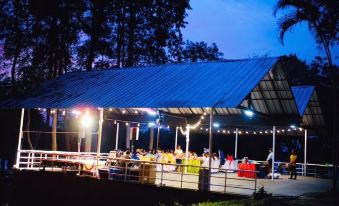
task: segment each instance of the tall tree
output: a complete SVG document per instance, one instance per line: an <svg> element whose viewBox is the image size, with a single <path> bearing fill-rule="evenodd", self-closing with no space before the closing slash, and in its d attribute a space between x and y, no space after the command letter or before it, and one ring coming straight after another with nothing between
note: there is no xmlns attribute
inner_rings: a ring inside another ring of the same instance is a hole
<svg viewBox="0 0 339 206"><path fill-rule="evenodd" d="M14 93L16 89L16 84L17 68L18 62L22 53L28 45L28 41L30 32L30 22L31 18L27 9L28 5L28 0L2 0L0 3L1 12L0 13L0 41L2 40L4 43L4 59L11 61L11 70L10 74L11 82L12 93Z"/></svg>
<svg viewBox="0 0 339 206"><path fill-rule="evenodd" d="M223 53L219 51L219 50L216 44L214 43L213 42L211 46L206 45L208 44L204 42L196 42L186 41L182 53L184 62L199 62L210 61L214 61L222 59Z"/></svg>
<svg viewBox="0 0 339 206"><path fill-rule="evenodd" d="M293 9L278 19L278 23L280 30L280 38L283 44L284 37L286 32L290 30L297 25L301 23L306 23L314 36L318 43L322 45L325 51L328 62L330 66L333 66L331 52L330 47L335 44L338 44L339 22L339 2L330 0L279 0L275 7L274 12L275 17L278 11L282 10Z"/></svg>
<svg viewBox="0 0 339 206"><path fill-rule="evenodd" d="M325 51L331 73L333 96L333 108L332 131L334 150L333 168L334 172L333 179L333 190L336 191L337 169L338 156L337 152L338 148L336 124L337 114L337 84L336 73L337 73L332 61L331 50L331 46L339 43L339 1L325 0L279 0L274 11L275 16L279 10L284 10L289 8L293 9L279 19L278 22L280 29L280 37L283 43L283 40L285 33L296 25L302 23L306 23L318 43L322 45Z"/></svg>

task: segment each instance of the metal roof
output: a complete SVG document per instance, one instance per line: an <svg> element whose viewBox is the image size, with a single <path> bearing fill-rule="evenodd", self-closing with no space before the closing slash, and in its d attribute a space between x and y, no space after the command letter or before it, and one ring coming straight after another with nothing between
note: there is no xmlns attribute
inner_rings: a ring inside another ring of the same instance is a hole
<svg viewBox="0 0 339 206"><path fill-rule="evenodd" d="M296 103L297 104L300 116L302 116L302 120L303 126L323 126L326 124L325 123L319 100L314 86L293 86L291 88L295 97Z"/></svg>
<svg viewBox="0 0 339 206"><path fill-rule="evenodd" d="M313 86L292 86L291 88L296 101L296 102L298 109L300 115L303 116L307 106L314 91L315 87Z"/></svg>
<svg viewBox="0 0 339 206"><path fill-rule="evenodd" d="M264 95L261 99L260 94L266 91L259 91L256 102L255 109L260 110L264 113L274 112L279 113L283 112L294 113L292 104L288 110L278 102L280 97L290 98L287 90L291 89L286 82L282 81L279 73L274 75L271 70L280 58L258 58L252 59L199 63L173 64L135 68L114 69L99 71L91 71L67 73L54 80L43 83L40 87L28 94L24 99L10 100L0 102L0 107L5 108L65 108L88 107L119 108L181 108L182 111L191 112L193 108L213 107L218 108L237 108L255 88L263 87L258 84L265 84L269 91L274 91L274 85L284 87L283 94L270 94ZM279 81L272 84L268 82L275 80ZM251 94L255 99L255 94ZM290 101L294 101L292 96Z"/></svg>

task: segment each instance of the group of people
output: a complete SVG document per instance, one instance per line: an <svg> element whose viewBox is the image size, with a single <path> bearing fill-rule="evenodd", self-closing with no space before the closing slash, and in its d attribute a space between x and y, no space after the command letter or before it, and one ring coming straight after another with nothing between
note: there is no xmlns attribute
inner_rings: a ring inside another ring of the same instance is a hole
<svg viewBox="0 0 339 206"><path fill-rule="evenodd" d="M113 157L116 157L126 159L138 160L149 161L153 161L161 163L178 164L178 165L183 164L186 158L186 153L182 150L179 144L174 151L169 149L167 150L162 150L162 149L146 151L143 149L136 149L134 153L129 150L124 151L114 151ZM201 162L197 165L204 167L209 167L209 159L210 154L208 149L204 149L202 156L198 156L196 152L189 151L187 155L188 161L193 160L196 162ZM233 161L233 155L227 155L227 160L223 153L220 149L218 152L211 155L211 168L218 168L224 165L226 160ZM177 170L177 167L172 167L168 170ZM216 172L220 170L214 169L213 172Z"/></svg>
<svg viewBox="0 0 339 206"><path fill-rule="evenodd" d="M115 156L120 158L138 160L149 161L153 161L161 163L178 164L182 164L184 159L186 159L186 155L182 150L179 144L175 150L163 150L159 149L156 151L154 150L146 151L143 149L137 149L132 153L129 149L124 152L118 151ZM232 155L225 156L222 150L218 150L218 153L213 153L211 156L211 167L214 168L212 172L218 172L217 168L230 169L237 169L235 168L231 168L230 165L235 162ZM297 174L296 169L297 155L295 149L292 149L291 154L289 158L290 160L288 164L280 164L278 167L278 173L284 168L290 171L290 179L297 179ZM196 160L200 161L200 167L209 167L210 154L208 149L204 149L203 155L199 156L194 152L187 152L188 160ZM266 160L265 169L266 175L270 173L272 174L272 168L273 156L274 156L272 148L270 148L269 153ZM173 167L168 166L168 170L177 170L177 167ZM244 158L245 163L247 163L246 158Z"/></svg>
<svg viewBox="0 0 339 206"><path fill-rule="evenodd" d="M284 163L279 164L278 168L278 172L281 172L282 168L288 169L290 172L290 178L288 179L292 179L296 180L297 176L296 167L297 159L297 155L295 149L292 149L289 158L289 163L286 164ZM266 160L268 173L272 173L272 168L273 156L274 156L272 148L270 148L269 151L269 153ZM273 173L272 175L274 175Z"/></svg>

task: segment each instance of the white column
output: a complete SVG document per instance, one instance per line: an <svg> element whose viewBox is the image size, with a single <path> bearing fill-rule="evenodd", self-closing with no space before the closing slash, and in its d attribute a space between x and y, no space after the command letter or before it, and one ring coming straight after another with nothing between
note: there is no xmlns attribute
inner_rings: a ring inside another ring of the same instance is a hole
<svg viewBox="0 0 339 206"><path fill-rule="evenodd" d="M237 155L238 143L238 128L236 128L235 141L235 153L234 157L235 155L235 159L237 159Z"/></svg>
<svg viewBox="0 0 339 206"><path fill-rule="evenodd" d="M116 126L117 126L116 129L116 137L115 150L118 150L118 145L119 131L119 124L117 121Z"/></svg>
<svg viewBox="0 0 339 206"><path fill-rule="evenodd" d="M157 141L156 150L158 150L160 138L160 125L158 125L157 134Z"/></svg>
<svg viewBox="0 0 339 206"><path fill-rule="evenodd" d="M97 147L97 155L99 158L101 151L101 143L102 133L103 117L103 108L100 108L99 111L99 121L98 132Z"/></svg>
<svg viewBox="0 0 339 206"><path fill-rule="evenodd" d="M304 138L305 138L304 143L304 174L302 175L306 176L307 172L307 138L308 134L307 133L307 129L305 129L304 134L305 135Z"/></svg>
<svg viewBox="0 0 339 206"><path fill-rule="evenodd" d="M126 123L126 135L125 140L126 138L126 144L125 149L130 149L130 124L128 123Z"/></svg>
<svg viewBox="0 0 339 206"><path fill-rule="evenodd" d="M210 117L209 134L209 175L208 173L209 184L211 184L211 167L212 161L211 163L212 158L211 158L213 153L212 149L213 139L213 129L212 131L213 127L213 108L210 108ZM210 187L208 187L208 190L210 190Z"/></svg>
<svg viewBox="0 0 339 206"><path fill-rule="evenodd" d="M24 108L22 108L21 111L21 118L20 122L19 137L17 151L16 161L15 168L19 169L20 156L21 148L21 142L23 135L23 131L22 133L23 128L24 112Z"/></svg>
<svg viewBox="0 0 339 206"><path fill-rule="evenodd" d="M274 171L275 155L275 145L276 141L275 143L276 137L276 126L273 126L273 139L272 150L273 154L272 161L272 174L271 172L272 176L272 181L274 181Z"/></svg>
<svg viewBox="0 0 339 206"><path fill-rule="evenodd" d="M175 145L174 150L177 148L177 144L178 132L179 127L176 127L175 141Z"/></svg>
<svg viewBox="0 0 339 206"><path fill-rule="evenodd" d="M189 123L186 127L186 144L185 159L185 165L189 165L188 164L188 158L189 146L189 142L190 136L189 138L190 134L190 127ZM187 171L187 166L186 166L184 172L185 170L185 174Z"/></svg>

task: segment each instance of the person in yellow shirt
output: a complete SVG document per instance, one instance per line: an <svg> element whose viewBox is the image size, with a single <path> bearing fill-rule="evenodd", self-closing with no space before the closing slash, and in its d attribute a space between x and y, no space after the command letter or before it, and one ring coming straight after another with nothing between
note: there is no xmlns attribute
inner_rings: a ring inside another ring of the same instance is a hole
<svg viewBox="0 0 339 206"><path fill-rule="evenodd" d="M290 178L288 179L292 179L294 175L294 180L296 179L297 175L296 170L297 156L295 150L296 149L292 149L290 157L290 161L289 165L290 171Z"/></svg>

